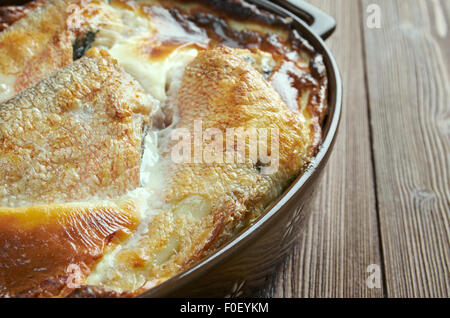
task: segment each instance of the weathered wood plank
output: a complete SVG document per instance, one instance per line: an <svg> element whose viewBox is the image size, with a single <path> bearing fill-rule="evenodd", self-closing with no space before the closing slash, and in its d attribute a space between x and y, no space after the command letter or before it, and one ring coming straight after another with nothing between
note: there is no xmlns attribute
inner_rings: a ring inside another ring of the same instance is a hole
<svg viewBox="0 0 450 318"><path fill-rule="evenodd" d="M361 34L360 6L357 1L314 0L310 2L337 18L338 24L337 32L327 41L337 60L342 74L345 94L343 120L338 139L321 187L319 197L315 204L315 210L310 220L308 229L302 236L299 244L273 277L269 279L266 290L260 292L262 297L383 297L383 289L369 289L365 283L369 274L365 271L370 264L381 264L379 247L374 184L367 107L367 98L365 88L363 54Z"/></svg>
<svg viewBox="0 0 450 318"><path fill-rule="evenodd" d="M400 0L396 1L364 0L364 5L375 3L381 7L382 24L380 29L364 28L365 44L367 55L367 73L376 174L378 203L383 253L385 262L387 297L450 297L450 229L449 225L450 211L449 173L450 143L450 98L449 75L450 50L449 29L449 2L445 0Z"/></svg>

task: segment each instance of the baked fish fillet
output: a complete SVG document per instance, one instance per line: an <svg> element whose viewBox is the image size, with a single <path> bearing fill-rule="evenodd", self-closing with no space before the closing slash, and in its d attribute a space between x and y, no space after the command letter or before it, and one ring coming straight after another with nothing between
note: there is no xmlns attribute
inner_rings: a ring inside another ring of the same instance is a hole
<svg viewBox="0 0 450 318"><path fill-rule="evenodd" d="M95 50L88 57L65 68L60 72L18 95L0 106L0 206L16 207L37 204L58 203L84 200L92 198L106 199L118 197L126 192L139 186L139 173L143 127L151 109L151 102L131 76L121 71L116 62L108 57L107 53Z"/></svg>
<svg viewBox="0 0 450 318"><path fill-rule="evenodd" d="M0 106L0 296L52 296L65 295L71 290L69 276L76 273L75 279L82 279L101 256L109 243L122 238L137 226L139 217L135 202L123 196L139 186L139 172L144 125L148 121L153 106L138 84L127 74L103 51L93 50L85 57L18 95Z"/></svg>
<svg viewBox="0 0 450 318"><path fill-rule="evenodd" d="M11 27L0 33L0 77L2 81L0 88L0 102L4 101L13 96L22 90L35 84L53 73L57 70L72 63L72 52L71 33L66 30L68 13L67 7L72 1L50 1L28 13L25 17L14 23Z"/></svg>
<svg viewBox="0 0 450 318"><path fill-rule="evenodd" d="M103 23L112 22L109 10L101 10L106 6L106 2L102 0L39 0L29 6L35 8L16 21L0 33L0 102L6 101L24 89L34 85L82 56L90 46L94 33L91 31ZM98 7L93 7L95 3Z"/></svg>
<svg viewBox="0 0 450 318"><path fill-rule="evenodd" d="M218 48L203 52L186 68L178 94L170 97L177 108L179 120L174 127L193 133L195 121L202 121L203 129L214 128L224 131L230 128L262 128L279 131L279 168L271 174L263 174L259 165L251 160L240 163L173 163L172 151L178 143L170 140L164 147L160 167L163 172L164 185L161 196L163 203L155 208L154 215L147 224L142 223L139 230L132 237L103 258L88 277L86 284L96 287L87 286L77 291L77 295L90 296L99 292L98 287L115 291L121 296L132 295L154 286L182 271L209 253L259 216L270 203L274 200L308 163L314 150L314 132L289 109L263 76L240 57L239 51L225 48ZM196 146L192 140L192 150ZM203 151L208 146L203 144ZM261 147L261 139L257 145Z"/></svg>

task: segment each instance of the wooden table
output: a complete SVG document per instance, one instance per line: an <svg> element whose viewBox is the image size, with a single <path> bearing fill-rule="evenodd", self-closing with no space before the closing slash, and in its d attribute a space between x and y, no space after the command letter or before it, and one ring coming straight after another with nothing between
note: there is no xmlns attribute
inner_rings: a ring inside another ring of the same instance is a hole
<svg viewBox="0 0 450 318"><path fill-rule="evenodd" d="M327 169L308 229L274 276L268 277L266 287L256 296L271 297L450 297L450 191L450 98L449 79L450 57L450 0L311 0L310 2L335 17L338 22L338 30L327 42L339 63L344 85L344 112L340 135ZM368 28L367 21L369 14L367 10L370 4L377 4L381 10L381 28ZM381 285L376 284L377 268L381 275ZM367 285L368 277L374 285Z"/></svg>

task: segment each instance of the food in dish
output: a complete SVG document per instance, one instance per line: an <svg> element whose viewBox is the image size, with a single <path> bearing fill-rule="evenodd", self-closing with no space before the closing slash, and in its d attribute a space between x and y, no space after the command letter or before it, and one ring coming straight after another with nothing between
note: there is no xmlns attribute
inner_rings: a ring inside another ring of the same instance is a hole
<svg viewBox="0 0 450 318"><path fill-rule="evenodd" d="M156 286L193 265L253 223L307 166L321 143L321 124L326 113L327 79L322 59L296 31L290 28L290 21L260 10L244 1L81 1L40 1L34 9L0 33L0 100L6 101L0 106L2 145L6 150L1 169L3 179L0 214L0 268L7 268L0 277L0 296L134 296ZM244 144L242 161L238 158L240 144L233 138L260 129L266 132L266 139L256 138L255 149L266 149L277 162L244 155L252 153L252 144ZM64 250L57 262L43 266L38 259L60 248ZM174 159L182 140L192 155L178 161ZM19 233L42 240L38 249L30 240L14 240ZM55 244L55 239L73 241L71 254L66 246ZM28 255L22 259L12 251L18 246ZM224 141L228 131L234 133L231 145ZM21 157L23 162L11 161L8 156ZM28 125L27 115L37 125ZM214 160L204 160L208 153ZM194 137L200 132L200 142ZM47 173L37 173L42 167ZM233 160L226 160L230 153Z"/></svg>

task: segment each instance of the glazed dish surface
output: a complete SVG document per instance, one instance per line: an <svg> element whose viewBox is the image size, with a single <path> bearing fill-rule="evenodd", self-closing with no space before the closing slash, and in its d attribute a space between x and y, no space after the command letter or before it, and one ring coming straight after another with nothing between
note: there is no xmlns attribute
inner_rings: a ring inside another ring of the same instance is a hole
<svg viewBox="0 0 450 318"><path fill-rule="evenodd" d="M321 57L291 26L291 21L261 10L242 0L167 0L163 1L39 0L20 7L3 7L0 11L0 186L0 297L91 297L96 296L133 297L151 289L192 266L215 251L258 218L308 166L322 142L321 125L327 113L327 74ZM265 149L276 161L266 161L251 155L254 149ZM180 139L190 152L178 159ZM265 131L267 135L251 144L252 133ZM242 144L234 136L247 134L249 142ZM231 144L222 139L230 130L233 134Z"/></svg>

